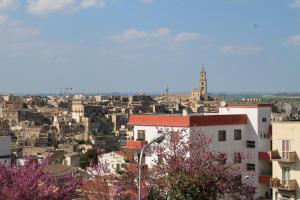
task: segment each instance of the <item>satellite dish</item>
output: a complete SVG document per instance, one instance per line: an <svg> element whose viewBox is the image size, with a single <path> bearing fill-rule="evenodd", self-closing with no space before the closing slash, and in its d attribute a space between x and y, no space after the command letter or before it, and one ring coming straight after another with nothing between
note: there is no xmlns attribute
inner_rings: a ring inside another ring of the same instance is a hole
<svg viewBox="0 0 300 200"><path fill-rule="evenodd" d="M221 101L220 104L221 107L225 107L226 106L226 102L225 101Z"/></svg>

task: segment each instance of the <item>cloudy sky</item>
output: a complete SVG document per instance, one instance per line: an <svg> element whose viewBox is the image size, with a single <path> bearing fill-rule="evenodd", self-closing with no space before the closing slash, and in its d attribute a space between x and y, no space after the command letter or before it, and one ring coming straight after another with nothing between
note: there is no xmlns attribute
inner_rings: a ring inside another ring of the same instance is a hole
<svg viewBox="0 0 300 200"><path fill-rule="evenodd" d="M198 86L199 72L204 64L208 73L209 91L245 92L284 91L300 91L300 0L136 0L0 0L0 92L58 92L56 88L73 87L76 92L161 92L168 86L172 92L184 92Z"/></svg>

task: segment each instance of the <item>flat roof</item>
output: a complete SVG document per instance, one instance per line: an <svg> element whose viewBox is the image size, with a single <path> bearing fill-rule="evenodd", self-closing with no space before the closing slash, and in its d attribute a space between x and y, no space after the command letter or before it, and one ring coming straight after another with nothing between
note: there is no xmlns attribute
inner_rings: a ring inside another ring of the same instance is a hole
<svg viewBox="0 0 300 200"><path fill-rule="evenodd" d="M225 107L236 108L234 107L239 108L257 108L268 107L272 107L272 104L228 104L223 107Z"/></svg>

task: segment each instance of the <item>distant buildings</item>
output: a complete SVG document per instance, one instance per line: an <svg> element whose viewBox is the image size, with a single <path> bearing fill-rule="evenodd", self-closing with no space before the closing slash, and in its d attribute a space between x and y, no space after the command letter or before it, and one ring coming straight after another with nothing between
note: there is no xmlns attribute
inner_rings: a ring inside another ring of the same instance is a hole
<svg viewBox="0 0 300 200"><path fill-rule="evenodd" d="M5 135L0 135L0 163L1 165L10 166L11 164L11 136Z"/></svg>
<svg viewBox="0 0 300 200"><path fill-rule="evenodd" d="M142 94L130 96L87 96L83 95L69 96L6 96L0 97L0 131L6 131L9 136L0 134L0 163L8 166L15 163L22 163L25 156L32 156L40 161L51 155L50 166L46 169L57 177L76 172L80 165L80 157L89 150L99 149L106 151L102 157L108 165L109 173L121 175L124 170L137 167L137 162L141 148L158 135L159 129L172 128L176 130L184 128L190 136L196 133L203 133L212 139L211 149L240 158L243 153L250 153L251 157L237 161L242 170L242 180L248 182L257 188L256 197L262 199L270 199L272 193L275 200L300 199L300 167L299 163L300 147L300 138L298 134L300 130L300 122L279 122L300 118L290 116L292 112L300 113L298 107L287 104L279 104L273 114L271 104L262 104L262 98L249 98L239 99L237 104L227 104L218 97L212 97L208 95L208 79L204 66L200 72L199 87L194 89L188 94L171 94L168 89L158 97ZM157 156L146 151L144 159L144 163L151 167ZM270 123L273 122L273 129Z"/></svg>
<svg viewBox="0 0 300 200"><path fill-rule="evenodd" d="M193 89L191 94L173 94L168 92L170 91L166 91L166 93L162 93L161 97L168 100L173 101L180 103L189 101L192 102L199 102L205 100L207 100L208 96L207 76L204 66L203 67L200 73L199 88L197 88Z"/></svg>
<svg viewBox="0 0 300 200"><path fill-rule="evenodd" d="M218 111L218 107L221 100L221 98L217 97L210 97L208 94L208 85L207 74L205 69L204 65L200 73L199 86L199 88L194 88L190 94L183 94L169 93L169 89L164 93L162 93L159 100L162 104L166 106L168 111L171 113L177 113L182 111L182 109L188 109L192 112L196 113L211 112L216 112Z"/></svg>

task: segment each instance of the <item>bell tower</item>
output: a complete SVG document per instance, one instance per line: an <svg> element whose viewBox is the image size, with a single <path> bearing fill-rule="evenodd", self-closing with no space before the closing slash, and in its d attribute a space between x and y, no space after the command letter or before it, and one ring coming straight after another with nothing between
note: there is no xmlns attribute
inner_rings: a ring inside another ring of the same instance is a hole
<svg viewBox="0 0 300 200"><path fill-rule="evenodd" d="M207 79L206 72L204 66L204 64L200 73L200 86L201 96L205 98L206 100L208 95L207 88Z"/></svg>

